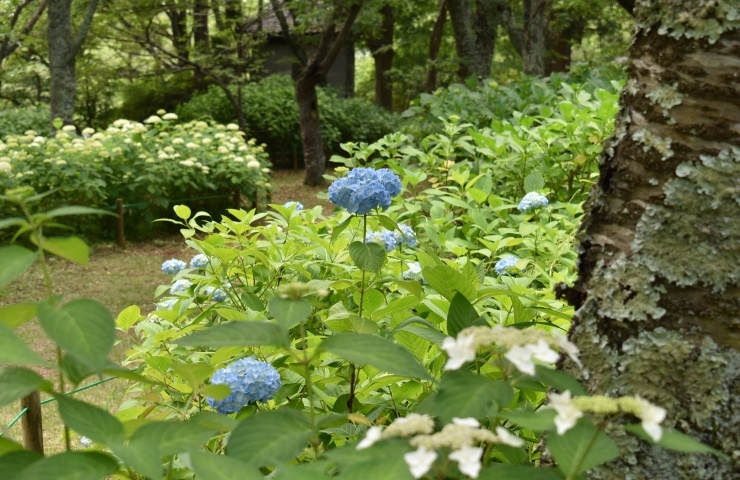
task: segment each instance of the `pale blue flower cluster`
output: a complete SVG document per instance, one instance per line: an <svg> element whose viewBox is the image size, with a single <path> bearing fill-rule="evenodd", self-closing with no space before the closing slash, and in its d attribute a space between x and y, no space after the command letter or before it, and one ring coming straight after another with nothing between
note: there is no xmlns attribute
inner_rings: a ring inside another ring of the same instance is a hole
<svg viewBox="0 0 740 480"><path fill-rule="evenodd" d="M411 279L416 279L421 273L421 267L419 262L409 262L406 264L408 269L403 272L403 278L408 280Z"/></svg>
<svg viewBox="0 0 740 480"><path fill-rule="evenodd" d="M182 292L188 289L192 284L188 279L179 279L172 284L170 288L170 293L173 295L177 293Z"/></svg>
<svg viewBox="0 0 740 480"><path fill-rule="evenodd" d="M350 213L356 213L362 215L369 213L372 209L379 208L385 210L390 206L392 199L401 192L402 187L399 177L387 169L355 168L345 177L336 180L329 186L329 200L334 204L345 209Z"/></svg>
<svg viewBox="0 0 740 480"><path fill-rule="evenodd" d="M290 202L286 202L283 206L289 208L294 207L295 211L300 211L304 210L304 206L301 202L295 201L288 201Z"/></svg>
<svg viewBox="0 0 740 480"><path fill-rule="evenodd" d="M211 384L225 384L231 389L231 393L226 398L219 400L209 397L207 399L208 404L218 412L224 414L228 414L240 411L246 405L259 401L264 402L270 399L281 386L281 381L278 371L269 364L250 358L244 358L231 363L227 366L216 371L211 380Z"/></svg>
<svg viewBox="0 0 740 480"><path fill-rule="evenodd" d="M517 209L524 212L539 208L543 208L549 206L549 201L546 196L536 192L529 192L523 197L518 206Z"/></svg>
<svg viewBox="0 0 740 480"><path fill-rule="evenodd" d="M207 286L204 291L206 295L211 297L214 302L222 302L228 299L228 295L225 291L220 288L216 288L209 286Z"/></svg>
<svg viewBox="0 0 740 480"><path fill-rule="evenodd" d="M500 275L505 273L509 269L515 266L519 259L517 256L509 255L499 260L494 267L496 273Z"/></svg>
<svg viewBox="0 0 740 480"><path fill-rule="evenodd" d="M193 268L202 268L208 265L208 258L206 255L202 254L198 254L194 256L193 256L191 260L190 261L190 267Z"/></svg>
<svg viewBox="0 0 740 480"><path fill-rule="evenodd" d="M399 227L400 231L396 230L393 231L385 229L378 231L369 230L366 234L365 243L375 242L383 245L386 251L390 252L403 245L407 245L412 248L418 245L415 233L412 228L402 223Z"/></svg>
<svg viewBox="0 0 740 480"><path fill-rule="evenodd" d="M177 303L178 299L174 299L170 298L172 299L166 299L158 303L156 307L157 310L168 310L172 309L175 305Z"/></svg>
<svg viewBox="0 0 740 480"><path fill-rule="evenodd" d="M164 273L173 275L177 273L181 270L187 267L186 263L181 260L173 258L163 262L161 268Z"/></svg>

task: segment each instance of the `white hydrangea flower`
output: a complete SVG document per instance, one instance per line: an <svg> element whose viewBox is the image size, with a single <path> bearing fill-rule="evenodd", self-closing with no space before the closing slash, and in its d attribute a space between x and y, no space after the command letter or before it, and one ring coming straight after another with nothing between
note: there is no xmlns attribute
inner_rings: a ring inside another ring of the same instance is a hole
<svg viewBox="0 0 740 480"><path fill-rule="evenodd" d="M522 346L516 345L509 350L504 356L520 371L529 375L535 375L535 368L534 359L549 363L553 363L558 360L559 354L550 348L546 341L541 339L535 344L529 344Z"/></svg>
<svg viewBox="0 0 740 480"><path fill-rule="evenodd" d="M457 370L466 362L475 360L476 356L475 337L474 333L467 334L459 333L457 338L449 337L445 338L442 345L442 349L445 350L449 358L444 367L445 370Z"/></svg>
<svg viewBox="0 0 740 480"><path fill-rule="evenodd" d="M451 460L458 462L458 469L464 474L472 478L477 478L482 467L481 460L483 449L479 447L463 447L458 450L451 452L448 457Z"/></svg>
<svg viewBox="0 0 740 480"><path fill-rule="evenodd" d="M254 161L250 161L245 165L249 168L254 168L258 169L262 166L261 165L259 162L260 161L252 160Z"/></svg>
<svg viewBox="0 0 740 480"><path fill-rule="evenodd" d="M167 113L162 116L163 121L164 120L177 120L178 116L174 113Z"/></svg>
<svg viewBox="0 0 740 480"><path fill-rule="evenodd" d="M373 426L368 429L364 438L357 444L356 449L360 450L368 448L381 439L383 430L381 426Z"/></svg>
<svg viewBox="0 0 740 480"><path fill-rule="evenodd" d="M427 450L423 447L419 447L416 451L404 454L404 460L409 467L412 475L415 479L419 479L427 473L438 456L436 452Z"/></svg>
<svg viewBox="0 0 740 480"><path fill-rule="evenodd" d="M152 124L161 123L162 119L158 116L157 115L153 115L145 119L143 123L148 124Z"/></svg>
<svg viewBox="0 0 740 480"><path fill-rule="evenodd" d="M577 420L583 416L583 412L573 404L570 391L567 390L561 394L551 393L548 395L551 407L556 410L557 414L555 421L556 428L558 435L562 435L568 430L574 427L577 422Z"/></svg>
<svg viewBox="0 0 740 480"><path fill-rule="evenodd" d="M230 123L226 125L226 129L234 131L239 130L239 126L233 123Z"/></svg>

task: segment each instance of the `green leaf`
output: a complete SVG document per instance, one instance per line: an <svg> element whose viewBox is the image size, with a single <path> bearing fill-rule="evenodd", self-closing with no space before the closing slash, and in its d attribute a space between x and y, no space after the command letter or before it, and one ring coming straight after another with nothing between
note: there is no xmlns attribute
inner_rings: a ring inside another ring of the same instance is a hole
<svg viewBox="0 0 740 480"><path fill-rule="evenodd" d="M203 452L190 452L190 459L192 467L197 477L210 480L263 480L264 476L260 474L257 469L235 458L227 456Z"/></svg>
<svg viewBox="0 0 740 480"><path fill-rule="evenodd" d="M412 354L402 347L386 339L372 335L349 333L339 333L326 338L320 344L321 349L333 353L350 362L360 365L368 364L387 372L417 378L432 379L427 371Z"/></svg>
<svg viewBox="0 0 740 480"><path fill-rule="evenodd" d="M22 226L26 227L26 228L30 226L29 222L25 218L19 217L11 217L13 218L0 219L0 229L7 228L13 226Z"/></svg>
<svg viewBox="0 0 740 480"><path fill-rule="evenodd" d="M340 223L340 224L333 228L331 236L331 242L333 243L336 239L341 233L343 231L347 228L354 217L353 216L349 216L349 217Z"/></svg>
<svg viewBox="0 0 740 480"><path fill-rule="evenodd" d="M23 446L20 444L8 439L4 437L0 437L0 457L10 452L18 451L23 450ZM0 476L1 479L6 477Z"/></svg>
<svg viewBox="0 0 740 480"><path fill-rule="evenodd" d="M213 373L214 369L211 365L204 363L186 363L176 360L171 364L171 368L190 385L193 390L197 390L201 383Z"/></svg>
<svg viewBox="0 0 740 480"><path fill-rule="evenodd" d="M308 301L301 299L287 299L279 297L275 297L268 302L268 308L271 315L276 319L278 323L283 329L287 330L305 321L311 314L313 309L311 305Z"/></svg>
<svg viewBox="0 0 740 480"><path fill-rule="evenodd" d="M19 364L46 365L48 364L42 359L20 338L8 327L4 323L0 323L0 364Z"/></svg>
<svg viewBox="0 0 740 480"><path fill-rule="evenodd" d="M593 467L607 462L619 456L619 449L612 439L602 431L589 422L582 420L561 436L553 432L547 437L547 447L558 464L559 469L565 474L566 478L574 478Z"/></svg>
<svg viewBox="0 0 740 480"><path fill-rule="evenodd" d="M506 407L512 400L514 396L514 391L510 385L502 380L494 380L462 370L457 370L445 374L440 381L439 389L435 398L435 407L439 418L442 423L450 423L453 417L471 417L480 419L488 417L492 413L491 409L496 406L500 409Z"/></svg>
<svg viewBox="0 0 740 480"><path fill-rule="evenodd" d="M116 323L117 327L124 331L128 331L141 317L141 311L138 305L131 305L120 312L116 319Z"/></svg>
<svg viewBox="0 0 740 480"><path fill-rule="evenodd" d="M191 213L191 209L188 207L184 205L177 205L173 207L175 214L180 218L184 220L186 220L190 217Z"/></svg>
<svg viewBox="0 0 740 480"><path fill-rule="evenodd" d="M459 292L467 298L471 302L475 300L476 291L474 286L461 273L446 265L427 267L423 269L422 273L424 278L431 287L451 302L454 297L455 293Z"/></svg>
<svg viewBox="0 0 740 480"><path fill-rule="evenodd" d="M176 341L177 344L187 346L204 346L213 347L236 346L278 346L287 347L289 343L289 338L283 329L278 325L273 323L252 321L243 321L239 322L230 322L202 330Z"/></svg>
<svg viewBox="0 0 740 480"><path fill-rule="evenodd" d="M381 226L388 230L393 231L401 231L397 223L389 217L385 215L377 215L376 218Z"/></svg>
<svg viewBox="0 0 740 480"><path fill-rule="evenodd" d="M536 411L530 410L519 410L500 412L496 416L508 420L521 427L529 429L538 432L546 431L554 428L554 420L557 413L552 409L541 409Z"/></svg>
<svg viewBox="0 0 740 480"><path fill-rule="evenodd" d="M121 459L124 463L150 479L161 479L163 474L162 461L162 457L157 445L152 441L144 438L140 438L125 444L113 444L107 445L115 455Z"/></svg>
<svg viewBox="0 0 740 480"><path fill-rule="evenodd" d="M81 206L66 206L64 207L56 208L43 213L44 215L52 218L55 217L71 215L82 215L91 214L116 216L115 213L105 210Z"/></svg>
<svg viewBox="0 0 740 480"><path fill-rule="evenodd" d="M12 329L36 317L37 313L37 305L34 303L19 303L21 304L16 304L0 307L0 322L6 325Z"/></svg>
<svg viewBox="0 0 740 480"><path fill-rule="evenodd" d="M216 429L204 426L193 422L171 421L155 421L144 425L136 430L131 437L131 442L145 441L150 442L157 447L161 456L166 456L188 451L197 450L217 433Z"/></svg>
<svg viewBox="0 0 740 480"><path fill-rule="evenodd" d="M640 424L626 425L625 429L629 431L644 440L650 443L655 444L667 449L681 452L692 453L711 453L720 456L725 456L723 453L681 432L668 428L662 428L663 434L660 441L654 442L650 436L646 433Z"/></svg>
<svg viewBox="0 0 740 480"><path fill-rule="evenodd" d="M279 410L260 412L245 419L231 432L227 448L227 455L255 466L274 466L293 459L304 450L312 434L309 421L300 413L291 409L284 408Z"/></svg>
<svg viewBox="0 0 740 480"><path fill-rule="evenodd" d="M21 472L14 480L100 480L114 473L118 467L117 461L110 455L98 452L64 452L35 462Z"/></svg>
<svg viewBox="0 0 740 480"><path fill-rule="evenodd" d="M45 382L44 378L32 371L24 368L16 367L10 367L6 368L0 368L0 385L3 385L0 389L0 407L13 402L25 396L39 388Z"/></svg>
<svg viewBox="0 0 740 480"><path fill-rule="evenodd" d="M124 441L125 435L123 424L115 417L107 411L95 406L61 395L55 395L58 405L60 415L65 424L75 431L101 444L120 443Z"/></svg>
<svg viewBox="0 0 740 480"><path fill-rule="evenodd" d="M386 255L384 247L374 242L366 243L358 241L353 241L349 247L349 253L356 266L362 270L378 273L380 269L385 261Z"/></svg>
<svg viewBox="0 0 740 480"><path fill-rule="evenodd" d="M43 249L53 254L79 264L84 265L88 265L90 252L89 248L84 241L77 237L72 236L70 237L53 237L44 239L43 244Z"/></svg>
<svg viewBox="0 0 740 480"><path fill-rule="evenodd" d="M583 395L588 395L583 386L572 376L564 372L540 365L536 365L536 373L534 378L539 381L548 386L556 388L557 390L564 391L569 390L574 396Z"/></svg>
<svg viewBox="0 0 740 480"><path fill-rule="evenodd" d="M79 299L68 303L59 308L53 306L46 302L40 303L38 307L38 317L45 332L63 349L82 363L87 365L96 372L101 372L107 364L107 357L112 348L115 341L115 321L106 308L102 304L90 299Z"/></svg>
<svg viewBox="0 0 740 480"><path fill-rule="evenodd" d="M521 465L513 465L493 463L490 466L482 470L478 480L562 480L561 476L556 469Z"/></svg>
<svg viewBox="0 0 740 480"><path fill-rule="evenodd" d="M361 480L374 479L411 480L412 478L409 467L404 460L404 454L412 449L406 441L398 439L388 439L377 443L367 449L357 450L351 446L330 451L327 455L330 459L336 461L340 473L339 477L344 480Z"/></svg>
<svg viewBox="0 0 740 480"><path fill-rule="evenodd" d="M231 391L230 387L226 385L222 384L210 384L202 387L199 391L201 395L214 398L214 399L219 400L223 399L230 395Z"/></svg>
<svg viewBox="0 0 740 480"><path fill-rule="evenodd" d="M524 187L525 193L534 192L541 190L544 188L545 183L543 175L538 171L532 171L525 177L524 182Z"/></svg>
<svg viewBox="0 0 740 480"><path fill-rule="evenodd" d="M448 312L447 321L447 331L449 336L456 337L459 332L464 329L471 326L480 317L473 306L463 294L456 292L452 299Z"/></svg>
<svg viewBox="0 0 740 480"><path fill-rule="evenodd" d="M40 453L27 450L17 450L0 456L0 479L18 479L21 472L32 464L44 458Z"/></svg>
<svg viewBox="0 0 740 480"><path fill-rule="evenodd" d="M37 253L20 246L14 245L0 247L0 287L8 283L16 278L26 271L36 261Z"/></svg>
<svg viewBox="0 0 740 480"><path fill-rule="evenodd" d="M304 463L296 465L285 465L278 466L274 472L274 477L270 477L276 480L317 480L332 478L325 472L332 470L332 466L327 460L320 460L309 463Z"/></svg>

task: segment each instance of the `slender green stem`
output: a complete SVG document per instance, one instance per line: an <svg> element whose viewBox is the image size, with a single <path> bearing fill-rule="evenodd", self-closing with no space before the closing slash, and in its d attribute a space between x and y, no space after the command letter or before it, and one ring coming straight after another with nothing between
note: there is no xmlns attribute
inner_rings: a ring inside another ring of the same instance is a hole
<svg viewBox="0 0 740 480"><path fill-rule="evenodd" d="M315 456L319 455L318 446L315 440L319 437L319 431L314 403L314 399L315 395L311 378L311 372L309 366L313 357L308 356L306 348L307 348L307 336L304 322L300 322L301 339L303 344L302 355L303 357L301 361L303 365L306 391L309 403L309 413L311 421L311 427L314 433L314 439L310 442Z"/></svg>
<svg viewBox="0 0 740 480"><path fill-rule="evenodd" d="M365 286L365 270L361 271L362 278L361 276L360 297L358 317L362 317L364 300ZM361 241L365 242L367 231L367 213L363 217L363 230L362 237Z"/></svg>

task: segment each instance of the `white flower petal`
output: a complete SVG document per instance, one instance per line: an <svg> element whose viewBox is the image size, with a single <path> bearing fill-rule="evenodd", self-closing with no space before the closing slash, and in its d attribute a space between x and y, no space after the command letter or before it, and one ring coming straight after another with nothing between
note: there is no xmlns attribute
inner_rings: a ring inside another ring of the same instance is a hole
<svg viewBox="0 0 740 480"><path fill-rule="evenodd" d="M517 436L511 433L506 429L500 426L496 426L496 434L498 437L500 443L514 447L519 447L525 444L523 440Z"/></svg>
<svg viewBox="0 0 740 480"><path fill-rule="evenodd" d="M427 450L423 447L419 447L416 451L404 454L404 460L409 467L412 475L415 479L419 479L427 473L438 456L436 452Z"/></svg>
<svg viewBox="0 0 740 480"><path fill-rule="evenodd" d="M558 361L559 355L556 351L552 350L545 340L541 339L535 345L526 345L532 352L534 358L543 362L550 363L554 363Z"/></svg>
<svg viewBox="0 0 740 480"><path fill-rule="evenodd" d="M356 448L358 450L368 448L382 438L382 427L378 426L372 426L367 430L366 435L357 445Z"/></svg>
<svg viewBox="0 0 740 480"><path fill-rule="evenodd" d="M513 364L516 368L518 370L529 375L535 375L535 366L532 360L532 350L526 346L515 345L504 355L507 360Z"/></svg>
<svg viewBox="0 0 740 480"><path fill-rule="evenodd" d="M473 428L479 428L480 424L478 420L474 418L470 417L464 418L453 417L452 422L457 425L466 426Z"/></svg>
<svg viewBox="0 0 740 480"><path fill-rule="evenodd" d="M656 443L660 441L662 437L662 428L659 424L655 423L649 423L643 422L642 427L644 430L652 439Z"/></svg>
<svg viewBox="0 0 740 480"><path fill-rule="evenodd" d="M458 334L457 338L448 337L443 340L442 349L445 350L449 358L444 367L445 370L457 370L466 362L475 360L476 356L476 350L474 346L474 342L475 338L474 334Z"/></svg>
<svg viewBox="0 0 740 480"><path fill-rule="evenodd" d="M458 450L451 452L448 457L451 460L457 461L459 470L464 474L472 478L477 478L481 469L481 456L483 452L483 449L479 447L463 447Z"/></svg>
<svg viewBox="0 0 740 480"><path fill-rule="evenodd" d="M577 420L583 416L583 412L580 410L572 403L570 391L567 390L561 394L553 393L548 395L550 402L550 406L556 410L557 414L555 421L556 430L559 435L561 435L574 426L577 422Z"/></svg>

